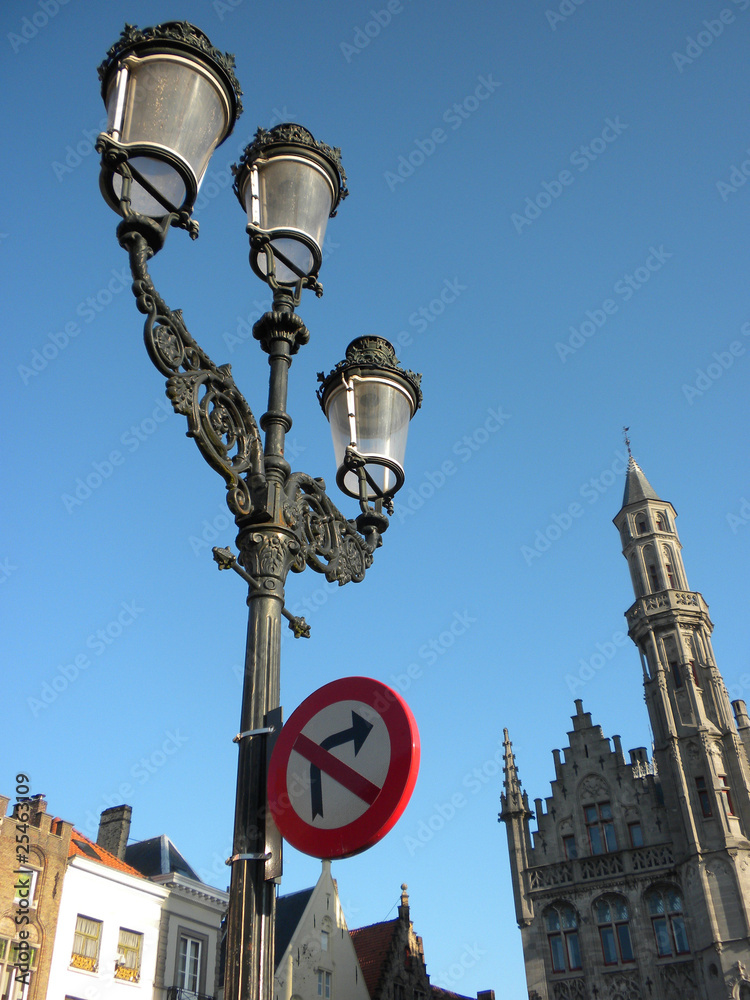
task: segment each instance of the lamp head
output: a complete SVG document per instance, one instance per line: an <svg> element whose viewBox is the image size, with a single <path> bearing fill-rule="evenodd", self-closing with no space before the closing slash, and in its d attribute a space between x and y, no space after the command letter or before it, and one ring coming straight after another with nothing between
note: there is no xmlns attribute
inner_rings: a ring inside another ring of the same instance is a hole
<svg viewBox="0 0 750 1000"><path fill-rule="evenodd" d="M251 247L250 262L255 273L273 287L302 285L317 288L317 277L322 261L322 248L328 219L334 215L340 202L348 193L339 150L316 140L308 130L298 124L285 123L268 130L259 128L252 143L246 147L239 164L232 168L235 175L234 191L247 214Z"/></svg>
<svg viewBox="0 0 750 1000"><path fill-rule="evenodd" d="M174 213L190 216L213 150L228 137L241 111L241 89L234 73L234 56L220 53L201 30L185 21L172 21L141 30L128 24L98 70L109 121L105 132L100 134L96 147L103 153L100 184L104 198L116 212L124 215L132 212L155 219Z"/></svg>

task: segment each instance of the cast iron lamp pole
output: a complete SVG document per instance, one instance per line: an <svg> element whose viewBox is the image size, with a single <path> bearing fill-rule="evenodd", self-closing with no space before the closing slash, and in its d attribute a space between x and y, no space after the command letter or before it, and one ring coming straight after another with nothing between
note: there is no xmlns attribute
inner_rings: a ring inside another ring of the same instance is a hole
<svg viewBox="0 0 750 1000"><path fill-rule="evenodd" d="M281 840L267 806L266 777L272 735L279 727L281 617L286 617L296 637L310 635L307 624L286 611L284 586L289 571L301 572L307 565L341 585L362 580L387 527L393 494L402 486L406 428L421 402L418 376L400 368L390 343L378 337L360 337L349 346L346 356L322 382L318 397L331 423L342 490L360 501L357 521L345 519L326 494L324 481L292 471L284 456L285 436L293 422L286 411L288 371L293 356L310 336L295 310L304 286L323 293L317 281L326 222L347 192L339 152L319 142L297 124L259 131L236 169L235 192L248 213L252 269L273 288L273 305L252 330L270 359L268 407L258 426L227 365L216 366L188 332L180 311L170 309L155 289L146 264L163 246L170 225L198 234L191 212L212 151L229 135L241 108L232 57L217 51L202 32L186 22L171 22L141 31L128 24L99 70L109 125L96 144L102 155L101 190L109 205L123 217L116 235L129 256L137 308L145 315L144 338L152 362L166 378L166 392L207 462L225 479L227 501L237 524L238 559L227 549L213 549L220 569L234 568L248 583L249 620L238 749L238 767L225 970L225 1000L269 1000L273 997L275 885L281 874Z"/></svg>

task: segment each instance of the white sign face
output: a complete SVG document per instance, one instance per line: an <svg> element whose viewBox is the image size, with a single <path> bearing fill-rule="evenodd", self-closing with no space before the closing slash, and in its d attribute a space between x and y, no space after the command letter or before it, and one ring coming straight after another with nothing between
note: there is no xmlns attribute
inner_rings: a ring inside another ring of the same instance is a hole
<svg viewBox="0 0 750 1000"><path fill-rule="evenodd" d="M419 762L419 736L411 711L397 693L380 682L369 678L350 677L331 682L305 699L279 733L268 767L268 802L283 838L301 851L320 858L348 857L373 845L390 830L406 807L417 777Z"/></svg>
<svg viewBox="0 0 750 1000"><path fill-rule="evenodd" d="M320 711L305 725L293 744L287 768L287 789L291 806L302 819L320 829L338 829L358 819L372 804L385 783L391 756L390 738L383 718L363 702L347 700L335 703Z"/></svg>

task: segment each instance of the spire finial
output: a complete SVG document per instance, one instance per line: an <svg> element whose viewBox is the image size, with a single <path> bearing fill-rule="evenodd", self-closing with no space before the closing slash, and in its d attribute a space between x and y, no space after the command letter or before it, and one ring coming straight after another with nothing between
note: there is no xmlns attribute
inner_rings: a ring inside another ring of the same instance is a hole
<svg viewBox="0 0 750 1000"><path fill-rule="evenodd" d="M628 436L629 427L623 427L624 441L626 445L628 452L629 457L632 457L631 446L630 440Z"/></svg>

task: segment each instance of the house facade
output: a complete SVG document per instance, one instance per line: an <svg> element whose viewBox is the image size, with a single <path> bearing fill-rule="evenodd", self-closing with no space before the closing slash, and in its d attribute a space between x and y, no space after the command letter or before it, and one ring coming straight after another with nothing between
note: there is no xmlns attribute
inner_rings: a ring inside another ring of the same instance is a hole
<svg viewBox="0 0 750 1000"><path fill-rule="evenodd" d="M134 869L74 829L70 841L68 866L63 883L57 929L50 971L48 996L64 1000L151 1000L153 995L162 908L168 896L168 890L155 884Z"/></svg>
<svg viewBox="0 0 750 1000"><path fill-rule="evenodd" d="M52 956L72 828L71 824L48 816L43 795L20 795L8 814L10 798L0 795L0 996L5 1000L44 1000L47 994Z"/></svg>
<svg viewBox="0 0 750 1000"><path fill-rule="evenodd" d="M345 997L349 1000L370 1000L365 981L347 926L329 861L323 861L321 876L314 888L279 897L277 901L276 920L274 1000L328 1000Z"/></svg>
<svg viewBox="0 0 750 1000"><path fill-rule="evenodd" d="M749 1000L750 991L750 721L743 701L730 702L710 644L713 626L703 596L689 589L672 504L660 499L631 455L622 508L615 518L636 598L626 614L630 635L640 654L645 695L654 740L652 757L641 747L624 754L618 736L608 740L578 699L567 748L553 751L555 775L548 798L535 800L534 813L521 786L507 729L501 819L506 824L517 921L521 931L530 1000Z"/></svg>

